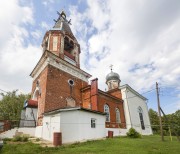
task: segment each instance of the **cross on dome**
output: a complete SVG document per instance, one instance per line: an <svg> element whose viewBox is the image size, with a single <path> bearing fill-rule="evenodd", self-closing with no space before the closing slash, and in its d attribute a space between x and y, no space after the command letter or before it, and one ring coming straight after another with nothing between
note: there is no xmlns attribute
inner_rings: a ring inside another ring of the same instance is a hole
<svg viewBox="0 0 180 154"><path fill-rule="evenodd" d="M112 72L113 69L113 65L112 64L109 66Z"/></svg>

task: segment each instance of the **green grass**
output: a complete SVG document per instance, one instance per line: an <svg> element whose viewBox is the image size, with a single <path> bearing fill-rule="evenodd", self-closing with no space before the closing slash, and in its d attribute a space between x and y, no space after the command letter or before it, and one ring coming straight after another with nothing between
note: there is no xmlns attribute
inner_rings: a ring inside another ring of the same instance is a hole
<svg viewBox="0 0 180 154"><path fill-rule="evenodd" d="M112 139L108 139L95 141L89 141L82 143L78 143L54 148L42 147L36 144L34 144L30 142L22 144L5 144L2 150L2 154L82 154L86 153L87 154L100 153L105 154L103 153L112 154L149 154L153 153L158 154L179 154L180 152L180 142L177 141L176 137L173 137L172 143L169 139L169 137L165 137L165 141L161 143L160 136L143 136L143 138L137 139L133 139L125 137L117 137Z"/></svg>

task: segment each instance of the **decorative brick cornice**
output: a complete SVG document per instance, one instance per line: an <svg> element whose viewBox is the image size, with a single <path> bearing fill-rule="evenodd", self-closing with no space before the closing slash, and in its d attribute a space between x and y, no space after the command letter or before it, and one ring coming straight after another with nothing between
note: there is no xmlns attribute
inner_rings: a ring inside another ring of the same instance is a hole
<svg viewBox="0 0 180 154"><path fill-rule="evenodd" d="M55 67L59 69L76 77L86 82L88 82L88 80L91 76L91 75L80 69L76 67L64 60L60 58L54 54L48 51L45 51L40 59L38 63L35 67L30 75L33 79L34 81L44 69L47 65L50 65Z"/></svg>

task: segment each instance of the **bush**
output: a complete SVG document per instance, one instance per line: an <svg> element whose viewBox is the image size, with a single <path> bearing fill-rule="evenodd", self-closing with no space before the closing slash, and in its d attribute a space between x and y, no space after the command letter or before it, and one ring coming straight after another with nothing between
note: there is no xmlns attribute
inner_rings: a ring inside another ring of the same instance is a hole
<svg viewBox="0 0 180 154"><path fill-rule="evenodd" d="M134 128L130 128L128 132L126 133L128 137L133 138L141 138L141 134L137 132Z"/></svg>
<svg viewBox="0 0 180 154"><path fill-rule="evenodd" d="M11 140L15 142L21 141L21 136L16 136Z"/></svg>
<svg viewBox="0 0 180 154"><path fill-rule="evenodd" d="M12 140L12 141L17 142L27 142L29 138L27 137L29 136L23 136L17 135L19 136L15 136Z"/></svg>
<svg viewBox="0 0 180 154"><path fill-rule="evenodd" d="M22 136L21 139L22 142L27 142L28 141L28 137L26 136Z"/></svg>
<svg viewBox="0 0 180 154"><path fill-rule="evenodd" d="M11 141L13 139L9 138L4 138L3 141Z"/></svg>

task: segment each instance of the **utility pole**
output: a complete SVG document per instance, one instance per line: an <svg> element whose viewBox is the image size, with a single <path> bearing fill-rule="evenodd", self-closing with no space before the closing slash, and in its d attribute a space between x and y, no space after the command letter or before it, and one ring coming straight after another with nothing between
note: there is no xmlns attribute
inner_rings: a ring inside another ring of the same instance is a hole
<svg viewBox="0 0 180 154"><path fill-rule="evenodd" d="M157 96L158 110L159 116L160 128L161 136L161 140L164 141L163 131L162 124L162 120L161 115L160 106L159 93L158 83L156 81L156 90Z"/></svg>

